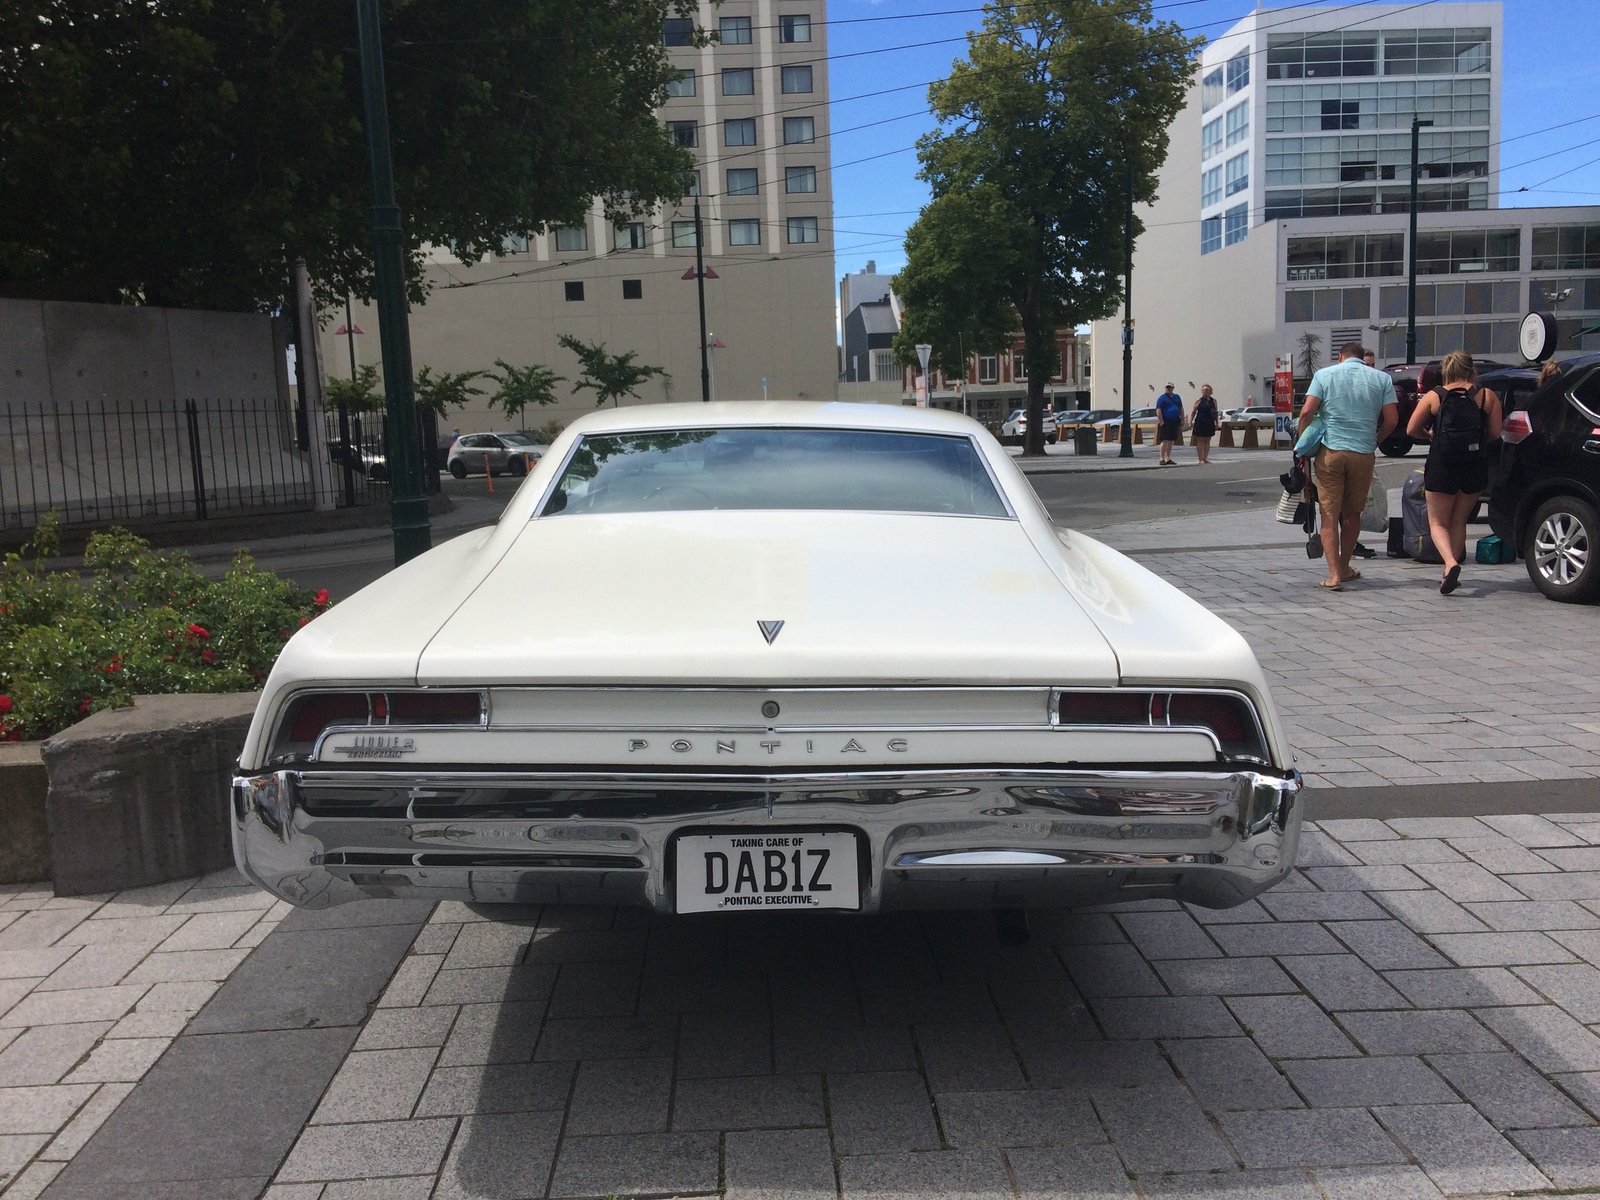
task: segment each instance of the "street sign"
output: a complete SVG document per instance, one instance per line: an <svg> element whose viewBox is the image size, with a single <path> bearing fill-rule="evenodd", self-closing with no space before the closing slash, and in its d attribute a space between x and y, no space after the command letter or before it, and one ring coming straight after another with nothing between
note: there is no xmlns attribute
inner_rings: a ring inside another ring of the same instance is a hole
<svg viewBox="0 0 1600 1200"><path fill-rule="evenodd" d="M1559 328L1554 314L1547 312L1530 312L1524 317L1519 330L1519 348L1523 358L1530 362L1541 362L1547 360L1555 351L1559 333Z"/></svg>
<svg viewBox="0 0 1600 1200"><path fill-rule="evenodd" d="M1295 423L1293 415L1293 354L1277 356L1273 380L1274 444L1286 440L1291 442L1295 440Z"/></svg>

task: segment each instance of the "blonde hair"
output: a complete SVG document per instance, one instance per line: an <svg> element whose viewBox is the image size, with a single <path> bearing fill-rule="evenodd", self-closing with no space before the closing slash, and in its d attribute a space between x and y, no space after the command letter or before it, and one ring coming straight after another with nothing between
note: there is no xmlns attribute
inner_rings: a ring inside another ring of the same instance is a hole
<svg viewBox="0 0 1600 1200"><path fill-rule="evenodd" d="M1542 386L1558 373L1561 369L1559 364L1554 360L1548 360L1542 367L1538 379L1538 386Z"/></svg>
<svg viewBox="0 0 1600 1200"><path fill-rule="evenodd" d="M1467 352L1458 350L1446 354L1441 363L1441 375L1444 384L1459 383L1472 383L1477 378L1473 359Z"/></svg>

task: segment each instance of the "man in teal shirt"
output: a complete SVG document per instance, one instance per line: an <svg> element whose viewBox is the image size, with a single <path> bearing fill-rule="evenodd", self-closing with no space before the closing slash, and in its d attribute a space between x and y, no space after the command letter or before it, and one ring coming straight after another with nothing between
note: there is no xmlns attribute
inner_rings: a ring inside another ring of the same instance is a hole
<svg viewBox="0 0 1600 1200"><path fill-rule="evenodd" d="M1353 341L1340 347L1338 364L1323 368L1313 375L1298 421L1301 433L1318 413L1322 415L1325 432L1315 460L1315 475L1322 518L1321 536L1329 575L1320 585L1331 590L1341 590L1344 584L1361 575L1349 565L1360 530L1359 521L1374 474L1376 445L1387 437L1398 424L1398 408L1391 377L1362 362L1363 348Z"/></svg>

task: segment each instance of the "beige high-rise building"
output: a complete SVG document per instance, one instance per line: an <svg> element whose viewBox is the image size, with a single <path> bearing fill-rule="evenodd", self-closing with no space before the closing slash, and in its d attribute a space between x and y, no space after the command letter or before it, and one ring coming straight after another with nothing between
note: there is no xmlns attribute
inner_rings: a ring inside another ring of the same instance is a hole
<svg viewBox="0 0 1600 1200"><path fill-rule="evenodd" d="M825 0L727 0L716 6L701 1L698 23L720 33L720 43L694 48L688 22L668 21L662 33L671 58L685 73L658 113L677 139L697 155L707 277L705 291L714 399L751 399L779 399L835 399L837 386ZM429 299L410 314L413 363L440 371L490 370L497 357L517 366L542 362L570 380L559 385L560 403L525 414L530 429L552 419L568 422L596 407L592 393L569 394L578 359L557 343L561 334L604 343L609 352L635 351L641 363L663 367L671 379L652 379L640 389L642 403L700 400L701 382L692 195L642 221L613 228L595 202L584 225L519 238L470 267L442 248L429 256ZM442 423L469 431L507 426L505 417L479 400ZM359 360L379 361L376 314L367 308L356 312ZM330 376L349 376L347 345L325 334L324 359Z"/></svg>

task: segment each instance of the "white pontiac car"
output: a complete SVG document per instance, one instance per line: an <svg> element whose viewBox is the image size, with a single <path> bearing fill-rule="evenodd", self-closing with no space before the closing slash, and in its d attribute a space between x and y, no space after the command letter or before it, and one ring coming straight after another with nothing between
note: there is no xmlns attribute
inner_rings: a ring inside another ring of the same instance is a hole
<svg viewBox="0 0 1600 1200"><path fill-rule="evenodd" d="M268 677L233 783L233 844L240 869L276 895L315 908L369 896L643 905L667 914L736 909L1012 908L1173 897L1211 906L1233 906L1282 880L1295 858L1300 783L1256 658L1235 630L1141 566L1088 537L1056 527L1009 455L974 421L942 410L826 403L650 405L595 413L572 424L523 483L496 526L463 535L404 565L297 632ZM1052 629L1049 640L1015 638L1016 627Z"/></svg>

